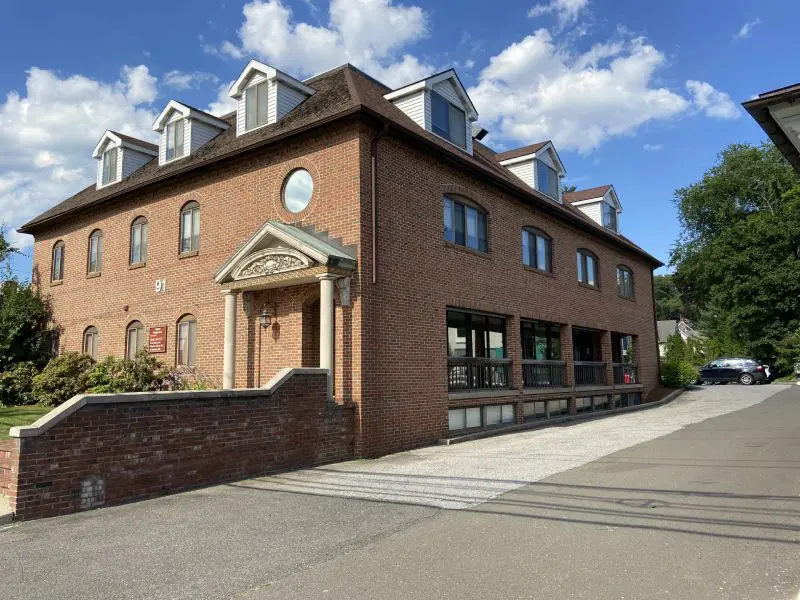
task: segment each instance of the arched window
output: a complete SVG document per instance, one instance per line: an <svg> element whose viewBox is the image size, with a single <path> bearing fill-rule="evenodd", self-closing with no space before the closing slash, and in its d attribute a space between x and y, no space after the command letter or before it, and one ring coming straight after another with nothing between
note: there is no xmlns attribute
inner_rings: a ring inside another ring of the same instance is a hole
<svg viewBox="0 0 800 600"><path fill-rule="evenodd" d="M523 262L526 266L547 272L552 272L552 240L548 235L538 229L530 228L526 228L522 230Z"/></svg>
<svg viewBox="0 0 800 600"><path fill-rule="evenodd" d="M58 241L53 247L52 256L51 279L52 282L59 282L63 280L64 270L64 251L65 247L63 241Z"/></svg>
<svg viewBox="0 0 800 600"><path fill-rule="evenodd" d="M190 314L182 316L178 322L177 331L178 329L177 350L177 364L183 366L195 366L196 362L197 342L196 336L197 324L196 318Z"/></svg>
<svg viewBox="0 0 800 600"><path fill-rule="evenodd" d="M89 240L87 263L87 272L90 274L99 274L102 269L102 242L103 238L101 230L96 230L91 233Z"/></svg>
<svg viewBox="0 0 800 600"><path fill-rule="evenodd" d="M130 255L129 260L131 265L145 264L147 260L149 229L148 221L145 217L140 216L133 221L131 226L130 245Z"/></svg>
<svg viewBox="0 0 800 600"><path fill-rule="evenodd" d="M620 297L629 299L634 297L634 290L633 273L629 268L623 265L618 265L616 273L618 293Z"/></svg>
<svg viewBox="0 0 800 600"><path fill-rule="evenodd" d="M97 327L91 326L84 331L83 338L83 353L88 355L92 358L96 360L97 358L99 342L99 333Z"/></svg>
<svg viewBox="0 0 800 600"><path fill-rule="evenodd" d="M138 321L129 323L126 334L126 357L132 360L134 359L138 351L145 348L146 338L145 329L142 323Z"/></svg>
<svg viewBox="0 0 800 600"><path fill-rule="evenodd" d="M444 225L444 235L446 240L453 243L483 252L488 252L487 233L487 220L483 211L457 197L445 195L443 199Z"/></svg>
<svg viewBox="0 0 800 600"><path fill-rule="evenodd" d="M200 220L200 208L197 202L191 201L185 205L181 210L180 225L180 253L184 253L195 252L199 250Z"/></svg>
<svg viewBox="0 0 800 600"><path fill-rule="evenodd" d="M577 277L579 282L592 287L599 287L598 270L598 261L596 255L587 249L578 249L577 254Z"/></svg>

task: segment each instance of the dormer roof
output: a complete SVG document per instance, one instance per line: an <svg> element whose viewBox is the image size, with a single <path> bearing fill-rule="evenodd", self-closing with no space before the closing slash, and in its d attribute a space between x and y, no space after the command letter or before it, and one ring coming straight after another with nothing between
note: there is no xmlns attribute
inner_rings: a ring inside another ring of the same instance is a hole
<svg viewBox="0 0 800 600"><path fill-rule="evenodd" d="M551 140L546 140L525 146L496 154L495 159L504 166L532 158L537 154L544 152L548 152L556 168L558 173L561 177L566 174L566 170Z"/></svg>
<svg viewBox="0 0 800 600"><path fill-rule="evenodd" d="M234 83L230 86L229 95L233 98L239 98L247 86L250 79L255 73L260 73L268 80L276 79L284 84L301 92L307 96L311 96L315 91L313 88L298 80L275 68L253 59L248 64Z"/></svg>
<svg viewBox="0 0 800 600"><path fill-rule="evenodd" d="M226 121L220 119L204 111L198 109L186 104L178 102L171 99L159 115L153 125L154 130L160 132L164 129L173 112L179 112L183 117L193 119L207 124L222 130L228 129L229 125Z"/></svg>
<svg viewBox="0 0 800 600"><path fill-rule="evenodd" d="M147 155L158 156L158 146L154 144L123 134L107 129L93 150L92 158L100 159L107 144L110 142L116 147L127 147Z"/></svg>
<svg viewBox="0 0 800 600"><path fill-rule="evenodd" d="M574 206L579 206L604 200L613 205L618 211L622 211L622 207L613 185L609 184L581 190L577 190L573 192L564 192L564 201Z"/></svg>
<svg viewBox="0 0 800 600"><path fill-rule="evenodd" d="M384 95L385 99L392 101L405 96L424 89L432 90L436 84L449 80L451 81L458 96L467 115L471 121L477 120L478 113L474 105L468 95L456 72L452 69L447 70L396 89Z"/></svg>

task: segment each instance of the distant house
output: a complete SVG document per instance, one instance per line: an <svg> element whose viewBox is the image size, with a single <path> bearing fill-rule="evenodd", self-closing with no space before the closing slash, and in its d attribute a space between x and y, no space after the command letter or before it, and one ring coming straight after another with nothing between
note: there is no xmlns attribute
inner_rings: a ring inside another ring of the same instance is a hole
<svg viewBox="0 0 800 600"><path fill-rule="evenodd" d="M700 340L706 337L693 326L690 322L682 318L679 320L661 320L657 322L659 355L663 358L665 356L667 339L673 335L679 334L685 343L692 339Z"/></svg>

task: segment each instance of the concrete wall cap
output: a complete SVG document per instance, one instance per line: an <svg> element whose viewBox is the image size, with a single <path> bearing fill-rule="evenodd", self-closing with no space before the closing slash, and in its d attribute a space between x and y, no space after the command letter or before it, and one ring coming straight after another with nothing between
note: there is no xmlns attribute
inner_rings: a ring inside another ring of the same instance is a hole
<svg viewBox="0 0 800 600"><path fill-rule="evenodd" d="M241 398L257 396L269 397L282 385L295 375L328 375L328 369L312 368L283 368L265 387L234 389L137 392L110 394L83 394L77 395L40 418L31 425L11 427L8 434L13 438L22 438L39 436L85 406L92 404L114 404L176 400L212 399L217 398Z"/></svg>

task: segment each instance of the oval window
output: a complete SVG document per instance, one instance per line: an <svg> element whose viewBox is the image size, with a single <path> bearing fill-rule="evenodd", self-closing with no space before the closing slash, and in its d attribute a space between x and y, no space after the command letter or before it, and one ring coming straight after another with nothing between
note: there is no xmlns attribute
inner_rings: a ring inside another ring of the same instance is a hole
<svg viewBox="0 0 800 600"><path fill-rule="evenodd" d="M288 176L283 187L283 202L286 209L293 213L298 213L305 209L310 202L313 192L313 180L310 173L304 169L297 169Z"/></svg>

